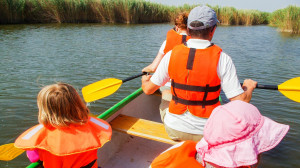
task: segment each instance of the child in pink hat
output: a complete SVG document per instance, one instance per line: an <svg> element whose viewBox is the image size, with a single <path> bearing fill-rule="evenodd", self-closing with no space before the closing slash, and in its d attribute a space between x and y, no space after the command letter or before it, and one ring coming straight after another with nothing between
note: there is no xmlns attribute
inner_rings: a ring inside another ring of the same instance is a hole
<svg viewBox="0 0 300 168"><path fill-rule="evenodd" d="M188 163L194 163L196 159L199 165L193 167L219 168L218 167L234 168L241 167L257 167L259 160L259 155L264 152L276 147L287 133L289 129L289 125L280 124L264 116L262 116L257 108L251 104L242 101L236 100L220 106L214 109L204 128L204 137L196 144L196 148L192 145L185 145L188 143L195 143L191 141L182 142L182 145L178 145L164 152L153 161L151 165L152 168L158 168L162 165L167 168L168 167L172 168L181 167ZM177 157L180 155L179 149L184 146L191 146L190 149L185 148L183 151L189 151L190 155L195 152L195 156L191 157L182 157L184 156ZM172 161L168 160L173 158L186 158L184 159L179 159Z"/></svg>

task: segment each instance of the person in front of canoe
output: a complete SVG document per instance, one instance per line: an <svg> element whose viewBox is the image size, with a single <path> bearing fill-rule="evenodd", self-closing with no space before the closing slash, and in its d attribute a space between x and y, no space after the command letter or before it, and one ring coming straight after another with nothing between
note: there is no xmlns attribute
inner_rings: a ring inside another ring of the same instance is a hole
<svg viewBox="0 0 300 168"><path fill-rule="evenodd" d="M278 123L262 115L254 105L239 100L235 100L223 105L219 106L214 109L205 126L204 131L204 137L198 143L194 141L185 141L173 146L162 153L154 159L150 167L153 168L181 168L183 167L196 168L254 168L258 167L261 157L261 153L272 149L280 143L289 130L289 126Z"/></svg>
<svg viewBox="0 0 300 168"><path fill-rule="evenodd" d="M182 12L178 14L177 15L174 20L175 26L175 27L167 32L166 40L162 44L156 57L151 64L146 67L142 69L142 72L147 72L151 73L155 72L160 62L166 53L173 49L175 46L184 43L191 38L187 34L187 25L188 13L186 12ZM171 92L170 90L171 84L172 83L168 82L163 86L159 88L162 94L162 98L167 106L171 99Z"/></svg>
<svg viewBox="0 0 300 168"><path fill-rule="evenodd" d="M15 144L16 147L26 150L28 158L31 162L42 161L45 168L79 167L92 168L97 168L97 149L102 146L111 139L112 131L111 126L106 121L93 117L89 117L90 111L80 97L76 90L71 85L64 83L58 83L43 87L37 97L37 103L39 111L38 119L40 124L33 127L24 132L16 139Z"/></svg>
<svg viewBox="0 0 300 168"><path fill-rule="evenodd" d="M161 60L164 56L165 54L171 50L177 45L184 43L191 38L187 34L187 25L188 13L186 12L181 12L174 18L175 27L168 31L166 37L166 39L161 46L156 57L151 64L144 68L143 69L142 71L151 73L155 72Z"/></svg>
<svg viewBox="0 0 300 168"><path fill-rule="evenodd" d="M213 109L220 105L219 98L221 87L229 101L240 100L250 102L253 91L257 84L257 82L250 79L246 79L241 87L237 75L235 67L230 56L223 52L220 47L211 43L218 21L214 10L206 6L198 6L191 10L188 17L188 33L191 37L186 44L182 44L175 47L164 56L156 71L153 75L142 76L142 88L145 94L151 94L171 79L171 85L172 99L169 106L162 106L163 100L160 107L161 117L167 132L170 138L176 141L185 140L191 140L198 141L202 138L204 126Z"/></svg>

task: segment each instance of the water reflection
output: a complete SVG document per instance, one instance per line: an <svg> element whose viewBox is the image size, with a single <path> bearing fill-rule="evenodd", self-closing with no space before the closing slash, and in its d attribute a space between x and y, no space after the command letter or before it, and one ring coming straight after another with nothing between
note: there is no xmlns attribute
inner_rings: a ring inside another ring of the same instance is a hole
<svg viewBox="0 0 300 168"><path fill-rule="evenodd" d="M81 88L89 84L109 77L123 79L138 73L154 59L162 42L165 38L165 34L173 25L164 24L126 25L98 24L39 24L35 25L0 25L0 82L0 144L11 143L22 132L37 123L36 95L42 86L59 81L70 83L80 92ZM262 84L277 85L289 79L300 76L300 56L300 43L299 36L288 36L284 33L277 32L276 28L265 26L235 26L231 27L217 27L213 42L222 47L224 51L230 55L234 62L241 82L247 78L252 78ZM264 115L274 120L291 126L289 133L279 146L263 155L262 167L294 167L300 164L299 130L300 122L300 105L288 99L277 91L258 90L254 91L252 103L257 106ZM98 101L90 103L91 112L98 115L135 90L140 87L140 78L128 82L112 95ZM22 156L11 162L0 162L0 167L25 167L28 163L26 156Z"/></svg>

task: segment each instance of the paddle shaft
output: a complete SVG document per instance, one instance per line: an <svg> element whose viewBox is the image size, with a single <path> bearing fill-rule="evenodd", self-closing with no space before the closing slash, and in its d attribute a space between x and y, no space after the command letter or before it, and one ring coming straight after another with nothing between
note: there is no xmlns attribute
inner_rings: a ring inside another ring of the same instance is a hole
<svg viewBox="0 0 300 168"><path fill-rule="evenodd" d="M119 110L130 102L143 93L143 92L142 88L140 88L134 92L116 104L98 116L98 118L105 120L106 120L111 116L117 112Z"/></svg>
<svg viewBox="0 0 300 168"><path fill-rule="evenodd" d="M256 88L265 89L274 90L278 90L278 86L272 85L261 85L257 84Z"/></svg>
<svg viewBox="0 0 300 168"><path fill-rule="evenodd" d="M133 79L137 78L146 74L148 73L146 72L142 72L142 73L131 77L125 78L127 79L122 80L122 83L124 83Z"/></svg>
<svg viewBox="0 0 300 168"><path fill-rule="evenodd" d="M263 89L274 90L278 90L278 86L274 85L267 85L257 84L256 88ZM241 82L241 87L243 85Z"/></svg>

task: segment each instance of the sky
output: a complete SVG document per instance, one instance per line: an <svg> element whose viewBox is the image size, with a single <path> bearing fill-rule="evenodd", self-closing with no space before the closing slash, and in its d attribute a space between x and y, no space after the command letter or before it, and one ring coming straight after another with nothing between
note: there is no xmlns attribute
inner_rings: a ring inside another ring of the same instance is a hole
<svg viewBox="0 0 300 168"><path fill-rule="evenodd" d="M265 12L272 12L276 10L285 8L290 5L295 5L299 7L300 7L300 0L149 0L147 1L159 3L166 5L174 5L176 6L186 4L192 4L190 5L197 4L204 4L202 5L208 4L212 6L216 6L217 5L223 7L227 6L230 7L234 7L237 9L253 9Z"/></svg>

